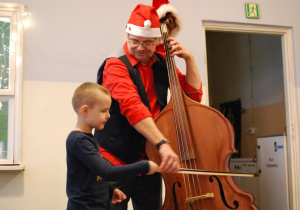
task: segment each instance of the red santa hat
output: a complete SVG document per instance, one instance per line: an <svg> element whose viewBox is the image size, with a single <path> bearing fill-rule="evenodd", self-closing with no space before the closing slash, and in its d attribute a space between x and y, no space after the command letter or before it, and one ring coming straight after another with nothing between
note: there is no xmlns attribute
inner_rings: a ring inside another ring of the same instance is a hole
<svg viewBox="0 0 300 210"><path fill-rule="evenodd" d="M133 35L145 37L161 37L161 35L159 17L157 13L155 8L151 6L140 4L135 7L135 8L132 12L128 22L126 26L126 32Z"/></svg>

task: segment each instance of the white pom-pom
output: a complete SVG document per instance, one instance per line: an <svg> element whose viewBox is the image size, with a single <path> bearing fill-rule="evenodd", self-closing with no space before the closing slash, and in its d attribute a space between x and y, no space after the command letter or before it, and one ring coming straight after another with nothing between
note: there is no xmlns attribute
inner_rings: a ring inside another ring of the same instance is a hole
<svg viewBox="0 0 300 210"><path fill-rule="evenodd" d="M150 28L151 24L151 21L149 20L145 20L144 23L144 27L149 28Z"/></svg>

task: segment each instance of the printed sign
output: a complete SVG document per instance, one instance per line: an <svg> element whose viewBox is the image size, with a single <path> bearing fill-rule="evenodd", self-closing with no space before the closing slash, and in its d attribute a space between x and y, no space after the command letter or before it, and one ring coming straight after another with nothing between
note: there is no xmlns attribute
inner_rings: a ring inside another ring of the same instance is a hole
<svg viewBox="0 0 300 210"><path fill-rule="evenodd" d="M246 17L248 18L252 18L259 19L260 17L260 8L258 3L245 3L246 11Z"/></svg>

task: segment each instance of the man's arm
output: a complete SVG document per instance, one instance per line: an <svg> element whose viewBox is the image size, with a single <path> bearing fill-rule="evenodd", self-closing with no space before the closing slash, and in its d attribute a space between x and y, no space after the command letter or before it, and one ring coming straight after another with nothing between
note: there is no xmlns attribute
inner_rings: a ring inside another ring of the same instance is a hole
<svg viewBox="0 0 300 210"><path fill-rule="evenodd" d="M186 80L188 84L189 84L196 89L199 90L201 85L201 81L197 66L196 65L193 55L191 54L186 60L185 58L186 64Z"/></svg>
<svg viewBox="0 0 300 210"><path fill-rule="evenodd" d="M133 125L134 128L140 133L148 140L155 145L161 141L164 137L163 135L156 126L154 120L150 117L144 119ZM159 152L161 156L162 161L160 167L161 172L170 173L174 173L178 171L180 167L179 160L178 156L177 155L172 149L169 144L164 144L159 148Z"/></svg>
<svg viewBox="0 0 300 210"><path fill-rule="evenodd" d="M142 103L125 65L119 60L115 58L109 58L106 63L106 70L104 70L104 77L103 84L110 92L112 97L116 99L119 102L121 111L122 113L139 133L140 133L154 145L161 141L164 137L157 127L148 108ZM163 172L177 172L179 169L179 158L168 144L165 144L160 147L159 152L161 156L162 161L159 169ZM138 115L137 113L135 110L138 110Z"/></svg>

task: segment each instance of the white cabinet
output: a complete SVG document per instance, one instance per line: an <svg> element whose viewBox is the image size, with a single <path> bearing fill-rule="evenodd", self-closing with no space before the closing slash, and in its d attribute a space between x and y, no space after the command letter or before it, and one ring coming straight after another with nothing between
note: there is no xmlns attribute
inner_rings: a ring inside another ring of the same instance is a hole
<svg viewBox="0 0 300 210"><path fill-rule="evenodd" d="M286 136L282 135L278 135L276 136L271 136L261 137L257 139L257 152L258 168L260 172L260 206L262 210L289 210L288 191L288 185L286 149Z"/></svg>

